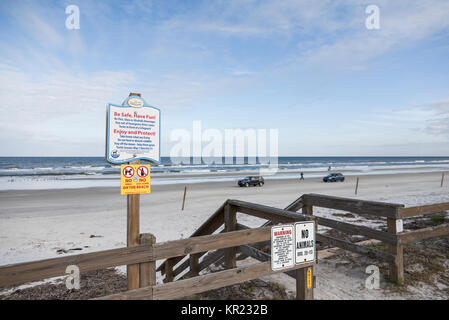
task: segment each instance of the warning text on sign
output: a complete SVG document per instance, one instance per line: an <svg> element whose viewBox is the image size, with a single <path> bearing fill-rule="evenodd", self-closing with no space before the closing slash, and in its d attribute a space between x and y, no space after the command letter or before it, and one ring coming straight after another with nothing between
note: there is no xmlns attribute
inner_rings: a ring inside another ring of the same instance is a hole
<svg viewBox="0 0 449 320"><path fill-rule="evenodd" d="M150 169L150 165L137 165L121 165L121 195L132 194L143 194L151 192Z"/></svg>

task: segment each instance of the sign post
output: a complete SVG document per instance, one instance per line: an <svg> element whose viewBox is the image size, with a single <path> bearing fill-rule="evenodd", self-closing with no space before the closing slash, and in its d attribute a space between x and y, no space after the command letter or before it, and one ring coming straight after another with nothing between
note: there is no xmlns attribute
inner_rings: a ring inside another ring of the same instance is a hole
<svg viewBox="0 0 449 320"><path fill-rule="evenodd" d="M106 152L106 161L113 164L129 164L121 166L121 194L127 194L127 247L139 245L140 241L140 193L151 193L150 182L150 165L140 165L140 160L146 160L155 164L160 164L160 110L152 106L149 106L139 93L130 93L128 98L120 105L107 104L107 113ZM138 289L140 285L139 264L127 265L128 290Z"/></svg>
<svg viewBox="0 0 449 320"><path fill-rule="evenodd" d="M271 231L271 268L273 271L282 270L286 270L301 265L307 265L316 261L315 221L304 221L293 224L272 226ZM296 269L296 273L297 299L304 300L309 300L313 299L313 268L310 266Z"/></svg>
<svg viewBox="0 0 449 320"><path fill-rule="evenodd" d="M127 197L127 247L138 245L140 241L140 194L128 194ZM135 264L131 265L127 265L128 290L138 289L140 284L139 269L140 271L139 264ZM135 161L131 161L130 164L140 164L140 159Z"/></svg>

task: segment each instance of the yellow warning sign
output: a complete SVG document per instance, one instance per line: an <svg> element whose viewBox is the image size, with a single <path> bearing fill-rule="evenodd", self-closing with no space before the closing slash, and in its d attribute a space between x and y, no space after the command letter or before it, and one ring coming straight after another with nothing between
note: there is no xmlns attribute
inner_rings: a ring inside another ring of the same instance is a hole
<svg viewBox="0 0 449 320"><path fill-rule="evenodd" d="M309 267L307 270L307 287L309 290L312 286L312 268Z"/></svg>
<svg viewBox="0 0 449 320"><path fill-rule="evenodd" d="M132 194L143 194L151 192L150 175L150 165L121 165L121 195Z"/></svg>

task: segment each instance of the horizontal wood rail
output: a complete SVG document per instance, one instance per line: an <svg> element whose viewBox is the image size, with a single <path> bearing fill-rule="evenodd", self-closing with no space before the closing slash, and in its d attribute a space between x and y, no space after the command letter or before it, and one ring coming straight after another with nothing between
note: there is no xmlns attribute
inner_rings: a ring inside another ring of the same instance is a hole
<svg viewBox="0 0 449 320"><path fill-rule="evenodd" d="M332 228L334 228L346 233L358 235L363 235L375 239L383 241L387 243L394 244L398 243L398 235L376 230L371 228L334 220L318 216L312 216L300 213L254 204L236 200L228 200L229 204L237 206L237 212L242 212L251 215L263 218L267 218L274 222L282 222L289 223L301 220L314 220L320 225L326 226Z"/></svg>
<svg viewBox="0 0 449 320"><path fill-rule="evenodd" d="M2 266L0 268L0 286L4 286L19 285L27 282L40 280L60 276L66 275L65 271L68 265L77 265L81 272L91 271L128 264L134 264L151 261L152 259L152 247L147 245L140 245L138 246L128 247L95 252L43 260Z"/></svg>
<svg viewBox="0 0 449 320"><path fill-rule="evenodd" d="M212 264L219 264L223 262L222 256L224 252L220 250L217 251L204 253L205 254L200 254L199 259L203 258L198 267L200 271ZM190 263L189 259L185 259L179 264L173 267L172 275L173 279L183 273L186 269L190 268ZM283 209L290 211L296 211L300 209L303 205L302 201L302 197L299 197L285 208ZM198 229L194 234L196 234L200 232L204 232L205 228L211 220L211 218L202 225L202 230ZM240 252L237 260L241 260L247 257L244 252ZM271 226L274 223L270 220L261 225L261 227ZM187 256L171 259L175 264L179 262ZM164 274L165 272L165 262L157 269ZM224 210L224 206L230 201L226 201L220 208L213 216L222 210ZM237 224L237 230L249 229L250 227L240 228L241 225ZM185 275L190 276L192 275L192 271L188 271ZM251 203L245 202L243 204L249 204ZM225 230L220 231L225 233ZM267 208L274 209L269 207Z"/></svg>
<svg viewBox="0 0 449 320"><path fill-rule="evenodd" d="M65 275L65 270L68 265L77 265L81 272L88 271L97 270L109 267L153 261L207 251L233 247L246 244L256 243L269 240L271 236L269 227L253 229L234 231L230 232L184 239L166 242L157 243L152 246L144 245L109 250L64 257L11 265L0 267L0 285L4 286L15 285L38 280Z"/></svg>
<svg viewBox="0 0 449 320"><path fill-rule="evenodd" d="M228 200L228 203L233 206L235 206L237 211L243 213L264 219L266 219L276 223L282 222L307 221L311 220L315 220L314 216L304 214L276 208L258 204L256 204L239 200Z"/></svg>
<svg viewBox="0 0 449 320"><path fill-rule="evenodd" d="M178 240L160 243L156 243L153 247L153 260L159 260L174 257L183 256L187 254L193 254L213 250L235 247L240 245L260 242L270 240L271 236L271 227L265 227L261 228L235 231L210 235L201 236Z"/></svg>
<svg viewBox="0 0 449 320"><path fill-rule="evenodd" d="M326 227L334 228L345 233L356 235L361 235L395 245L399 242L399 237L395 234L390 233L377 230L368 227L356 225L353 224L317 216L315 216L316 220L319 225L328 226Z"/></svg>
<svg viewBox="0 0 449 320"><path fill-rule="evenodd" d="M212 234L224 224L224 209L227 203L225 201L197 230L189 237L194 237L203 235ZM157 271L161 271L162 274L165 274L166 260L157 268ZM174 266L184 258L182 257L177 257L171 260L172 265Z"/></svg>
<svg viewBox="0 0 449 320"><path fill-rule="evenodd" d="M350 242L324 235L317 234L317 240L323 243L359 254L366 255L370 257L385 261L394 263L396 258L393 254L374 249L364 246L356 244Z"/></svg>
<svg viewBox="0 0 449 320"><path fill-rule="evenodd" d="M304 194L302 198L305 205L312 206L322 207L351 212L363 215L374 215L383 217L398 218L398 209L404 207L404 205L400 204L389 203L370 201L347 198L324 195L316 194Z"/></svg>
<svg viewBox="0 0 449 320"><path fill-rule="evenodd" d="M122 293L106 296L98 299L113 299L117 300L138 299L152 299L156 300L171 299L175 299L235 284L273 274L308 267L314 264L310 263L296 266L290 269L281 271L271 271L271 262L264 262L217 272L183 280L133 290Z"/></svg>
<svg viewBox="0 0 449 320"><path fill-rule="evenodd" d="M316 233L316 240L325 244L331 245L339 248L375 258L388 262L395 262L395 256L389 253L377 250L370 248L364 246L339 239ZM258 249L270 246L270 240L265 242L261 242L251 247L253 249ZM248 255L254 258L264 255L270 257L270 255L259 250L263 254L255 255ZM248 252L249 246L241 246L246 250L241 251L245 253ZM249 227L242 225L238 226L242 229L249 229ZM256 251L252 250L253 254Z"/></svg>
<svg viewBox="0 0 449 320"><path fill-rule="evenodd" d="M444 236L449 235L449 223L444 223L446 224L441 224L436 226L424 228L416 230L403 233L399 235L401 243L405 244L407 243L416 242L427 239L431 238Z"/></svg>
<svg viewBox="0 0 449 320"><path fill-rule="evenodd" d="M190 238L159 243L154 243L154 236L148 235L149 242L142 241L140 245L128 247L3 266L0 267L0 286L10 286L65 275L66 267L74 264L83 272L125 265L140 264L140 272L146 272L141 288L123 293L106 297L116 299L170 299L198 293L280 272L284 272L297 279L297 292L302 291L298 296L308 299L313 298L313 288L306 288L304 281L305 270L295 270L307 267L313 272L312 264L300 265L288 270L273 272L270 267L270 256L269 249L271 234L271 225L278 223L293 223L298 221L313 220L317 224L338 230L345 233L359 235L378 240L388 244L388 253L325 235L316 233L316 240L325 244L386 261L390 264L390 276L395 280L403 280L403 244L449 234L449 223L407 232L400 232L400 219L421 215L443 212L449 209L449 203L445 203L407 208L400 204L385 203L313 194L305 194L283 209L237 200L227 200L194 232ZM387 218L387 232L313 215L313 206L343 210L359 214L368 214ZM237 212L246 214L268 220L261 227L252 229L236 222ZM213 263L218 264L224 263L227 270L205 275L198 274ZM166 275L164 284L155 285L155 261L166 259L157 270ZM236 262L249 256L263 262L255 265L236 268ZM193 278L168 282L181 275L193 276ZM303 213L295 212L302 208Z"/></svg>
<svg viewBox="0 0 449 320"><path fill-rule="evenodd" d="M243 245L238 248L238 251L245 254L245 255L262 262L266 262L271 260L271 255L260 250L256 247L255 246ZM285 271L284 273L293 278L296 278L296 271L294 270L288 270L290 271Z"/></svg>
<svg viewBox="0 0 449 320"><path fill-rule="evenodd" d="M414 207L402 208L399 209L399 218L408 218L417 216L422 215L433 214L442 212L447 211L449 210L449 202L444 202L446 203L441 203Z"/></svg>
<svg viewBox="0 0 449 320"><path fill-rule="evenodd" d="M285 206L284 210L291 211L295 212L303 207L303 202L302 195L286 207ZM249 229L249 227L239 224L237 224L237 229L240 230ZM269 226L273 225L273 221L269 220L268 221L261 225L261 227ZM244 259L248 256L243 252L242 251L237 259L240 260Z"/></svg>

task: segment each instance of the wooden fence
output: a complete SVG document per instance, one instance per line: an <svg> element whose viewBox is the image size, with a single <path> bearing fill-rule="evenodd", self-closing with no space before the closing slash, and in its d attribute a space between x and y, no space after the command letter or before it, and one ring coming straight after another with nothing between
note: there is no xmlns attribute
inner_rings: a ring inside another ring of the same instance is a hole
<svg viewBox="0 0 449 320"><path fill-rule="evenodd" d="M140 288L104 297L100 299L175 299L250 280L283 271L272 271L271 267L270 256L265 254L265 262L240 267L236 265L237 252L251 250L250 244L270 241L272 228L268 226L251 229L238 230L237 217L237 212L244 212L251 215L268 219L292 222L310 220L310 216L270 207L239 201L227 200L197 231L195 236L186 239L157 243L154 236L150 234L144 234L140 235L141 244L131 247L115 249L97 252L11 265L0 267L0 286L9 286L18 285L28 282L66 275L66 266L75 265L83 272L122 265L139 264L139 278ZM167 266L173 266L174 261L187 255L190 257L189 262L192 277L172 282L168 281L162 284L156 284L156 273L155 264L157 260L168 259ZM313 289L304 277L312 267L314 263L305 263L284 271L297 274L297 299L313 299ZM203 259L199 264L199 258L209 251L223 253L226 270L203 275L198 275L206 263ZM223 224L223 232L211 234Z"/></svg>
<svg viewBox="0 0 449 320"><path fill-rule="evenodd" d="M368 201L314 194L304 194L302 198L303 203L308 206L314 206L342 210L362 215L372 215L386 218L387 222L387 232L384 232L361 226L356 226L348 223L335 221L327 218L317 217L318 224L336 229L345 233L351 234L362 235L369 238L379 240L389 245L389 252L385 252L362 246L338 239L323 235L317 235L317 240L327 244L358 253L368 255L390 263L390 280L397 282L403 282L404 278L404 268L403 245L410 243L419 241L430 238L444 236L449 234L449 224L445 223L437 226L429 227L411 231L403 232L403 219L418 216L443 212L449 209L449 202L415 207L405 208L403 204L398 204Z"/></svg>
<svg viewBox="0 0 449 320"><path fill-rule="evenodd" d="M102 299L174 299L246 281L279 272L283 272L296 279L298 299L313 299L313 286L309 286L310 273L313 273L313 264L300 265L288 270L272 271L270 265L270 226L279 223L291 223L307 220L314 220L317 224L336 229L348 234L360 235L387 243L390 251L385 252L325 235L316 233L316 240L322 243L379 259L390 263L390 279L401 282L404 278L403 245L408 243L449 234L449 224L445 223L440 225L407 232L401 232L402 219L437 213L449 210L449 203L445 203L407 208L400 204L367 201L314 194L305 194L283 209L236 200L228 200L194 232L190 238L160 243L150 234L140 234L140 244L136 246L4 266L0 267L0 286L10 286L65 275L67 265L76 265L83 272L124 265L139 264L139 278L140 288L105 297ZM387 218L387 232L313 215L313 206L341 210L363 215L371 215ZM250 228L237 222L238 212L269 220L258 228ZM213 264L224 264L225 270L213 273L200 275L202 271ZM236 261L250 257L262 262L237 268ZM164 283L156 285L156 274L159 270L164 277ZM156 270L156 261L166 259Z"/></svg>
<svg viewBox="0 0 449 320"><path fill-rule="evenodd" d="M403 282L404 276L403 245L408 243L449 234L449 223L407 232L403 232L400 228L403 223L403 219L416 216L441 212L449 209L449 203L443 203L424 206L406 208L401 204L388 203L330 196L315 194L305 194L283 209L278 211L283 213L278 215L273 219L261 211L255 214L254 209L264 206L244 203L237 200L228 200L229 203L238 207L239 212L251 214L269 220L260 227L266 227L276 223L292 222L298 219L296 211L301 209L303 214L313 215L313 206L346 211L362 215L368 215L386 218L386 231L377 230L367 227L317 216L312 218L320 225L335 229L347 234L360 235L386 243L389 247L388 252L383 251L322 234L316 234L316 240L322 243L360 254L369 256L390 263L390 280L397 282ZM218 250L216 251L188 257L187 256L170 259L161 264L158 270L165 274L165 283L183 275L191 276L213 264L222 264L224 260L224 251ZM237 248L237 260L244 259L249 256L260 261L268 261L270 257L269 251L271 242L267 241L251 246L241 246ZM215 232L222 222L220 213L224 210L222 205L220 209L191 236L196 236ZM241 224L237 224L237 230L245 230L250 228ZM286 272L290 276L296 279L296 272ZM202 261L198 264L198 258L202 256Z"/></svg>

